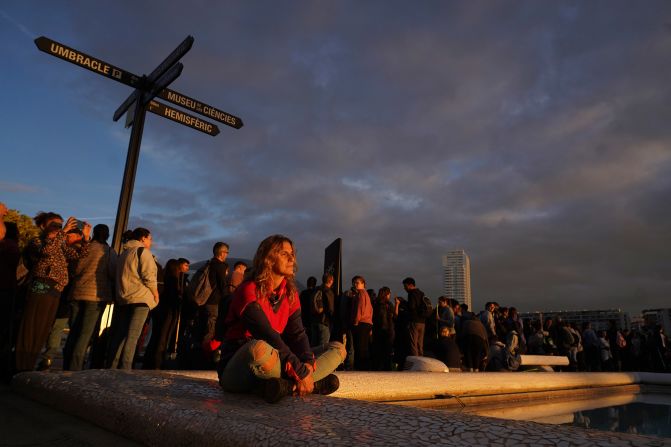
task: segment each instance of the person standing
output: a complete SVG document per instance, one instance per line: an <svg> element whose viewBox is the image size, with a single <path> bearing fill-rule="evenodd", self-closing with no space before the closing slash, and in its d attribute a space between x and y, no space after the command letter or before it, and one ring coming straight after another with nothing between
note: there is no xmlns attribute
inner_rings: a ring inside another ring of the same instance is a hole
<svg viewBox="0 0 671 447"><path fill-rule="evenodd" d="M329 343L334 313L334 294L332 288L334 281L333 275L329 273L325 273L322 278L322 284L317 288L312 297L312 301L309 309L302 309L302 312L311 312L312 329L311 333L312 337L311 342L312 346L321 346Z"/></svg>
<svg viewBox="0 0 671 447"><path fill-rule="evenodd" d="M236 288L243 282L245 273L247 269L247 264L242 261L237 261L234 265L233 270L230 275L228 286L228 294L231 295L234 293Z"/></svg>
<svg viewBox="0 0 671 447"><path fill-rule="evenodd" d="M588 372L597 372L601 371L601 366L600 343L599 338L597 335L590 322L585 322L583 325L582 339L584 347L585 357L585 370Z"/></svg>
<svg viewBox="0 0 671 447"><path fill-rule="evenodd" d="M15 365L16 371L26 371L33 370L38 356L47 339L55 319L61 294L69 281L68 262L87 256L91 226L70 216L64 227L62 216L52 212L41 212L34 219L35 223L41 231L41 235L31 241L26 249L26 254L31 266L31 280L29 284L23 315L17 339ZM71 231L75 230L81 225L80 239L81 245L66 245L66 239Z"/></svg>
<svg viewBox="0 0 671 447"><path fill-rule="evenodd" d="M0 241L0 381L10 381L13 364L12 359L12 350L14 343L15 327L17 311L16 306L18 286L17 281L17 268L20 262L19 233L16 223L7 221L5 238Z"/></svg>
<svg viewBox="0 0 671 447"><path fill-rule="evenodd" d="M474 318L472 319L466 319L462 324L462 330L463 334L461 351L464 357L464 366L469 372L485 371L488 363L489 347L489 338L486 330L480 319Z"/></svg>
<svg viewBox="0 0 671 447"><path fill-rule="evenodd" d="M313 340L312 329L312 314L311 310L312 306L312 299L316 291L317 281L316 277L311 276L307 278L306 285L306 289L300 292L299 299L301 307L301 312L302 322L308 336L309 340Z"/></svg>
<svg viewBox="0 0 671 447"><path fill-rule="evenodd" d="M93 228L93 235L87 256L78 260L73 267L73 273L69 293L69 303L71 310L69 326L70 330L64 350L64 370L78 371L83 369L86 351L96 327L106 307L113 299L113 282L115 278L117 254L107 243L109 236L109 226L100 223Z"/></svg>
<svg viewBox="0 0 671 447"><path fill-rule="evenodd" d="M161 369L167 348L170 334L171 334L177 319L182 299L179 283L182 274L179 261L174 259L171 259L166 262L163 291L160 294L159 304L152 311L152 331L150 340L144 355L143 369Z"/></svg>
<svg viewBox="0 0 671 447"><path fill-rule="evenodd" d="M408 309L409 317L408 334L410 342L409 356L423 356L424 352L424 337L426 317L422 313L424 293L416 287L415 279L409 277L404 279L402 283L404 288L408 295Z"/></svg>
<svg viewBox="0 0 671 447"><path fill-rule="evenodd" d="M446 327L450 336L456 334L455 327L455 315L453 309L450 305L449 299L445 296L441 296L438 300L438 307L436 310L436 316L438 323L438 328L439 332L438 335L440 338L442 332L442 328Z"/></svg>
<svg viewBox="0 0 671 447"><path fill-rule="evenodd" d="M219 306L225 294L228 290L228 281L229 267L226 262L229 252L229 245L224 242L217 242L213 247L213 257L210 261L209 278L210 284L212 288L212 292L204 307L205 315L201 319L204 323L204 330L202 340L202 344L207 345L214 339L218 314L219 314Z"/></svg>
<svg viewBox="0 0 671 447"><path fill-rule="evenodd" d="M493 302L487 302L483 311L479 314L479 318L486 330L488 335L489 343L493 344L498 341L494 316L494 312L497 305Z"/></svg>
<svg viewBox="0 0 671 447"><path fill-rule="evenodd" d="M354 346L354 367L356 370L365 371L370 369L370 349L369 351L370 340L373 323L372 318L373 314L371 300L365 286L365 281L363 277L358 275L352 278L352 309L351 322Z"/></svg>
<svg viewBox="0 0 671 447"><path fill-rule="evenodd" d="M137 343L150 310L158 306L159 298L156 263L150 250L153 240L151 233L146 228L138 227L133 232L133 239L127 242L125 251L120 255L116 273L117 305L114 311L111 348L108 353L107 366L113 369L132 369Z"/></svg>
<svg viewBox="0 0 671 447"><path fill-rule="evenodd" d="M378 291L378 295L373 310L373 347L372 362L373 370L380 371L392 371L392 358L395 333L394 329L396 314L398 307L396 303L391 304L391 290L387 287L383 287Z"/></svg>

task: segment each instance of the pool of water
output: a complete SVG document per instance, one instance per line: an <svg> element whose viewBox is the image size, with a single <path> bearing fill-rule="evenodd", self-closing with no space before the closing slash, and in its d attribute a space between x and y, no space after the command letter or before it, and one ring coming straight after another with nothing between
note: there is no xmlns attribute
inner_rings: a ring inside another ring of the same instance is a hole
<svg viewBox="0 0 671 447"><path fill-rule="evenodd" d="M573 419L570 425L610 431L649 435L671 438L671 405L643 403L633 403L625 405L587 410L573 413Z"/></svg>
<svg viewBox="0 0 671 447"><path fill-rule="evenodd" d="M533 421L541 423L571 425L585 428L671 438L671 394L634 394L630 393L571 400L555 399L529 403L516 403L474 406L467 406L458 410L452 408L447 411L461 411L479 415L505 419Z"/></svg>

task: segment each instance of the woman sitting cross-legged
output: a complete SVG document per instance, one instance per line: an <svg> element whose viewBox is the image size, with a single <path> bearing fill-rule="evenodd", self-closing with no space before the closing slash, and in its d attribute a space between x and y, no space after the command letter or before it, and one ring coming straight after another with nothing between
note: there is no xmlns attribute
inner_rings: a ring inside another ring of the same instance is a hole
<svg viewBox="0 0 671 447"><path fill-rule="evenodd" d="M221 350L221 361L218 369L220 385L227 392L255 392L260 394L269 402L276 402L286 395L329 394L337 390L339 383L337 376L331 374L344 360L346 353L343 345L338 342L332 342L312 350L301 319L300 303L294 279L296 270L295 253L292 241L284 236L274 234L261 242L254 257L251 277L237 287L225 315L224 325L225 329Z"/></svg>

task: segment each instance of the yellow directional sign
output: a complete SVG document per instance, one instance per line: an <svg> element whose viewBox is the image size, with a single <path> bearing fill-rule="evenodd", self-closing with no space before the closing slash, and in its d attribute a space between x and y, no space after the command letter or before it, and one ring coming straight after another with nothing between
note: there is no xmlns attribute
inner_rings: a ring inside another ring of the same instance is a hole
<svg viewBox="0 0 671 447"><path fill-rule="evenodd" d="M135 88L139 87L141 78L118 67L57 42L43 36L41 36L34 41L39 50L51 55L57 57L91 71Z"/></svg>
<svg viewBox="0 0 671 447"><path fill-rule="evenodd" d="M187 96L167 88L166 88L159 92L157 96L172 103L218 121L229 126L239 129L243 126L242 119L213 107Z"/></svg>
<svg viewBox="0 0 671 447"><path fill-rule="evenodd" d="M215 137L220 131L216 125L184 112L174 109L159 102L153 100L149 102L148 110L153 113L197 130Z"/></svg>

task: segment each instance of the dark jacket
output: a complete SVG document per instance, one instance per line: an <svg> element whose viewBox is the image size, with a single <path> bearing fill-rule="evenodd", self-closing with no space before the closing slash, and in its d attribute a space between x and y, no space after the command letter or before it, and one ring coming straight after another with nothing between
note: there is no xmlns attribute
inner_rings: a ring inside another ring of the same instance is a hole
<svg viewBox="0 0 671 447"><path fill-rule="evenodd" d="M312 298L317 289L316 287L314 288L308 288L300 292L299 299L301 310L301 317L304 328L310 328L312 321Z"/></svg>
<svg viewBox="0 0 671 447"><path fill-rule="evenodd" d="M394 306L389 302L384 302L380 300L377 300L373 310L373 314L374 338L381 337L387 337L390 341L394 340L395 327L394 316Z"/></svg>
<svg viewBox="0 0 671 447"><path fill-rule="evenodd" d="M464 321L462 325L462 332L464 337L469 335L473 335L478 337L488 342L488 335L486 330L484 326L480 320L476 319L470 319Z"/></svg>
<svg viewBox="0 0 671 447"><path fill-rule="evenodd" d="M408 306L409 318L410 322L415 323L425 323L427 319L419 314L421 308L423 304L423 298L425 295L420 289L416 288L408 291Z"/></svg>
<svg viewBox="0 0 671 447"><path fill-rule="evenodd" d="M209 280L213 291L205 305L219 305L224 293L227 289L227 277L229 268L227 263L221 261L216 258L212 258L210 261Z"/></svg>
<svg viewBox="0 0 671 447"><path fill-rule="evenodd" d="M445 337L441 336L435 343L434 348L434 353L437 359L446 364L450 370L461 370L461 354L455 338L453 337Z"/></svg>
<svg viewBox="0 0 671 447"><path fill-rule="evenodd" d="M322 284L316 289L322 292L321 293L323 310L321 314L312 316L312 323L318 323L329 326L333 325L335 299L334 298L334 293L332 289ZM302 309L302 312L306 312L308 309Z"/></svg>

